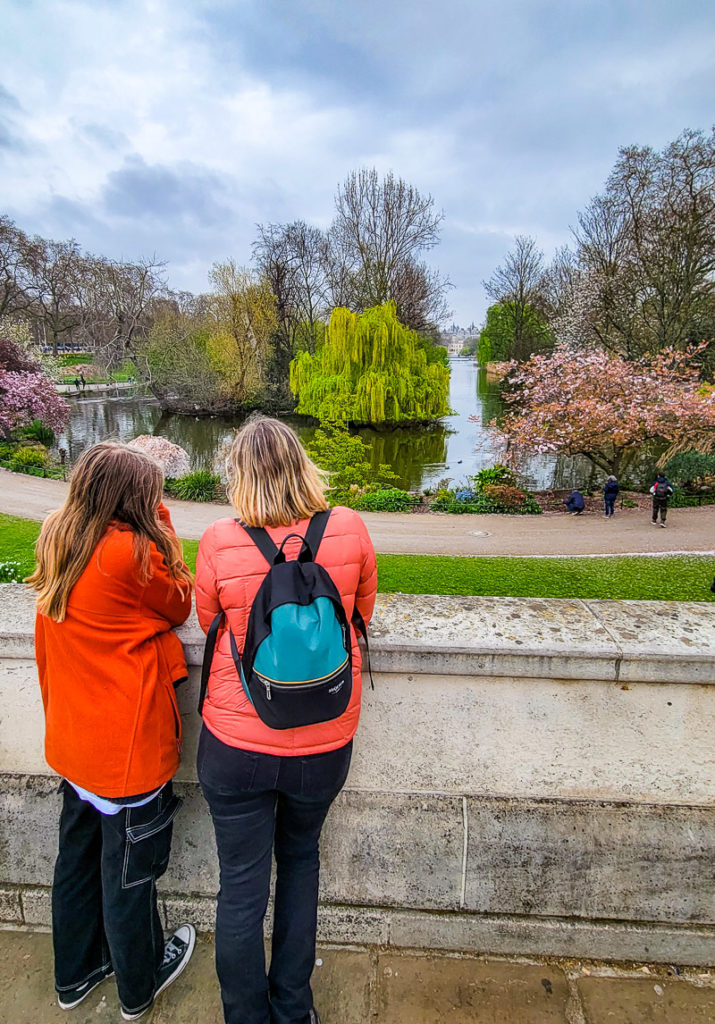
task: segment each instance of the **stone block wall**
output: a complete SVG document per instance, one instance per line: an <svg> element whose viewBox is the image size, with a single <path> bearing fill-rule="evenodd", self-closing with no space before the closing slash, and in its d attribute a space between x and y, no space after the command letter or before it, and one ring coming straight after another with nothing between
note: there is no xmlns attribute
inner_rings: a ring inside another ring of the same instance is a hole
<svg viewBox="0 0 715 1024"><path fill-rule="evenodd" d="M371 635L376 689L367 691L348 784L330 812L323 837L320 924L322 942L704 964L715 962L713 759L715 731L715 606L642 602L595 602L384 595L379 600ZM15 926L48 924L51 872L56 849L57 781L42 759L42 712L32 654L32 605L21 587L0 587L0 920ZM176 822L171 866L162 883L163 908L168 925L187 915L206 931L212 929L218 870L209 819L196 780L194 754L199 724L195 709L202 638L194 620L180 630L191 668L189 681L180 691L186 750L177 785L185 802Z"/></svg>

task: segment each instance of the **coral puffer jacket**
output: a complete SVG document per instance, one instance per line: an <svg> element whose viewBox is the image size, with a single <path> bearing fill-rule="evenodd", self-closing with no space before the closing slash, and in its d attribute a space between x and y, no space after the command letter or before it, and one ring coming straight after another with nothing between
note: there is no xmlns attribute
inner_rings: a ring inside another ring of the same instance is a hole
<svg viewBox="0 0 715 1024"><path fill-rule="evenodd" d="M127 525L115 522L108 528L70 594L65 619L61 623L38 613L35 621L36 656L46 720L45 756L50 766L61 775L85 789L110 799L149 793L170 779L178 768L182 727L173 684L187 675L182 645L171 629L185 621L191 610L190 587L182 587L172 578L158 549L150 543L152 578L145 587L136 581L132 530ZM160 505L159 516L171 527L168 511Z"/></svg>
<svg viewBox="0 0 715 1024"><path fill-rule="evenodd" d="M355 632L352 628L353 689L350 703L342 716L329 722L285 730L272 730L260 720L242 687L231 654L229 633L225 621L218 634L203 712L204 722L213 734L227 745L277 755L303 756L337 749L351 740L357 730L361 698L361 658ZM251 605L269 568L267 561L241 526L233 518L216 521L204 534L198 550L196 574L196 604L199 621L205 633L218 612L224 610L240 652L243 648ZM375 602L377 579L375 553L364 523L357 513L345 507L337 507L332 510L315 560L328 571L338 590L349 622L355 605L365 621L369 622ZM289 527L268 528L267 532L278 546L290 532L304 537L309 522L307 518ZM289 559L297 557L301 546L297 538L288 541L284 550Z"/></svg>

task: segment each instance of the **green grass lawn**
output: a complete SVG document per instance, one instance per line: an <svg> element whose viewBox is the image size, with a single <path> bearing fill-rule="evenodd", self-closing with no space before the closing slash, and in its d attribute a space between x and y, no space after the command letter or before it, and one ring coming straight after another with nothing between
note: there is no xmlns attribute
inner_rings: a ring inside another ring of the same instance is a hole
<svg viewBox="0 0 715 1024"><path fill-rule="evenodd" d="M578 558L460 557L398 555L378 555L379 588L382 593L401 592L405 593L647 600L715 601L715 596L709 590L715 571L715 558L703 556L611 557ZM0 514L0 563L9 560L20 561L23 572L30 573L33 563L32 546L39 532L40 524ZM188 565L194 570L198 541L183 540L184 552Z"/></svg>
<svg viewBox="0 0 715 1024"><path fill-rule="evenodd" d="M182 542L183 546L185 560L193 572L195 571L197 550L198 550L199 541L195 540L188 540L184 539Z"/></svg>
<svg viewBox="0 0 715 1024"><path fill-rule="evenodd" d="M34 566L34 558L33 547L40 530L40 523L0 514L0 564L9 561L19 562L23 574L29 574Z"/></svg>
<svg viewBox="0 0 715 1024"><path fill-rule="evenodd" d="M605 557L582 558L460 557L393 555L378 555L379 590L384 593L392 592L437 594L642 600L715 601L715 596L709 590L715 571L715 558L704 556Z"/></svg>

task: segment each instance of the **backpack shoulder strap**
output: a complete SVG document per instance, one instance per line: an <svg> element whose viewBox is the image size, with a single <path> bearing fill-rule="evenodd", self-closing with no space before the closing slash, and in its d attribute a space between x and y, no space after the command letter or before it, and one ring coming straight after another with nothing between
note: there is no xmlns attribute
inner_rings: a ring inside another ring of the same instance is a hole
<svg viewBox="0 0 715 1024"><path fill-rule="evenodd" d="M218 630L224 618L224 613L222 609L214 618L209 628L206 639L203 658L201 675L200 692L198 706L198 711L201 716L207 689L208 683L215 647Z"/></svg>
<svg viewBox="0 0 715 1024"><path fill-rule="evenodd" d="M279 551L278 548L264 527L249 527L244 524L238 519L235 520L245 531L264 557L268 562L269 566L273 566L275 558Z"/></svg>
<svg viewBox="0 0 715 1024"><path fill-rule="evenodd" d="M357 634L361 635L364 641L366 647L368 672L371 688L374 692L375 689L371 666L370 652L367 627L361 614L355 604L352 617L352 624L355 629Z"/></svg>
<svg viewBox="0 0 715 1024"><path fill-rule="evenodd" d="M305 534L305 542L310 550L310 556L314 562L327 525L331 510L327 509L316 513L312 516Z"/></svg>

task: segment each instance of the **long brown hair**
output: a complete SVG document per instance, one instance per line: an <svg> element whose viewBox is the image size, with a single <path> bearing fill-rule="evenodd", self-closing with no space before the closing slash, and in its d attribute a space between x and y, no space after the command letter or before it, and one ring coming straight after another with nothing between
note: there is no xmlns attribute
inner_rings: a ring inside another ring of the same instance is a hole
<svg viewBox="0 0 715 1024"><path fill-rule="evenodd" d="M228 495L242 522L248 526L286 526L297 520L305 519L328 507L324 494L326 484L321 472L308 457L294 431L285 424L275 419L261 416L252 416L237 433L231 446L226 462L228 481Z"/></svg>
<svg viewBox="0 0 715 1024"><path fill-rule="evenodd" d="M118 442L101 442L84 451L76 463L71 477L69 494L63 507L49 515L44 523L35 548L37 567L26 581L37 593L37 607L39 612L57 621L64 621L70 591L82 574L111 521L116 520L129 526L133 532L135 567L138 585L146 585L151 577L150 542L154 544L163 557L172 578L182 586L191 587L192 576L184 562L180 540L157 518L156 510L162 498L163 474L158 463L147 455Z"/></svg>

